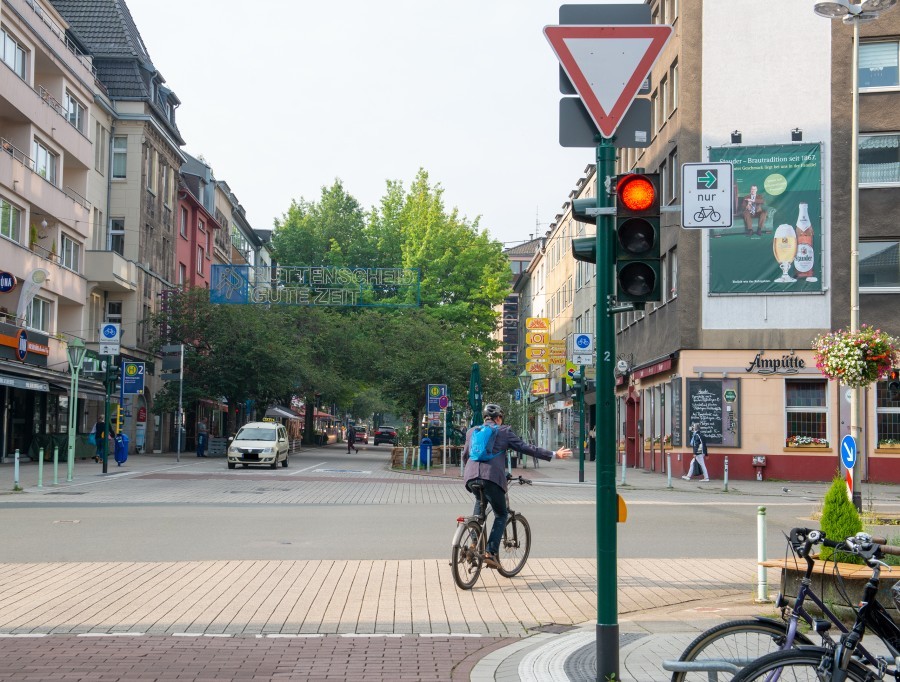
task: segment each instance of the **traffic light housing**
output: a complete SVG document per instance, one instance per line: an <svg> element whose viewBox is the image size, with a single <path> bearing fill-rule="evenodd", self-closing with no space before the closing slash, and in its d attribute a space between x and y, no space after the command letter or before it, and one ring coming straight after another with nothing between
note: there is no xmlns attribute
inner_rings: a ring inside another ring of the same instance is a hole
<svg viewBox="0 0 900 682"><path fill-rule="evenodd" d="M891 401L900 401L900 370L895 368L890 371L888 378L887 391L888 389L888 399Z"/></svg>
<svg viewBox="0 0 900 682"><path fill-rule="evenodd" d="M115 404L114 423L114 428L117 435L122 432L124 428L124 413L120 404Z"/></svg>
<svg viewBox="0 0 900 682"><path fill-rule="evenodd" d="M596 239L593 237L585 237L583 238L576 238L572 239L572 246L573 256L575 260L596 264Z"/></svg>
<svg viewBox="0 0 900 682"><path fill-rule="evenodd" d="M660 205L660 174L629 173L618 176L616 184L616 216L615 220L616 238L615 250L616 262L616 298L618 302L652 302L661 300Z"/></svg>

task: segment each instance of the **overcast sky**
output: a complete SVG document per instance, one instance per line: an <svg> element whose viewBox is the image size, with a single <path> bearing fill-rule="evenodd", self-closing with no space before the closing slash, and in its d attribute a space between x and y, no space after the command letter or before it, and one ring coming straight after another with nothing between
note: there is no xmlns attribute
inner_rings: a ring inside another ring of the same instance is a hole
<svg viewBox="0 0 900 682"><path fill-rule="evenodd" d="M295 198L318 199L321 187L338 179L367 208L379 202L387 179L402 180L407 187L421 166L445 188L445 203L470 219L478 217L494 238L513 245L545 231L594 154L593 149L564 149L558 146L558 83L556 59L541 31L544 25L558 23L559 0L255 0L126 0L156 68L182 101L176 117L189 153L205 156L219 179L229 182L255 229L270 229Z"/></svg>

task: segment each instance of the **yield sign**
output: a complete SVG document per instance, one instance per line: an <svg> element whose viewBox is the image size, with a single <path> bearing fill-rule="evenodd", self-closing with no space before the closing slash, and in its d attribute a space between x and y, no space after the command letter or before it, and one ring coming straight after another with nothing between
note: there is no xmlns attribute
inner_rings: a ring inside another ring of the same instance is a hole
<svg viewBox="0 0 900 682"><path fill-rule="evenodd" d="M669 25L564 25L544 27L544 32L563 69L582 100L597 127L606 138L612 137L673 31Z"/></svg>

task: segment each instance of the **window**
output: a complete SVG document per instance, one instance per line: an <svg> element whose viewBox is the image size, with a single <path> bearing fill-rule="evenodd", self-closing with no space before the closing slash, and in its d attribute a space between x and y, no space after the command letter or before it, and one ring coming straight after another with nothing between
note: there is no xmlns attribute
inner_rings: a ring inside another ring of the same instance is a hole
<svg viewBox="0 0 900 682"><path fill-rule="evenodd" d="M127 152L127 136L114 136L112 144L112 177L120 179L126 178Z"/></svg>
<svg viewBox="0 0 900 682"><path fill-rule="evenodd" d="M86 111L84 105L75 98L68 89L65 94L65 107L67 115L67 120L79 131L84 133L85 117Z"/></svg>
<svg viewBox="0 0 900 682"><path fill-rule="evenodd" d="M660 287L662 303L658 303L654 302L654 309L663 306L669 298L668 293L668 254L662 254L660 260L661 288Z"/></svg>
<svg viewBox="0 0 900 682"><path fill-rule="evenodd" d="M669 82L668 77L663 77L660 82L659 90L661 98L661 107L660 111L661 117L661 122L660 127L663 125L670 111L669 106Z"/></svg>
<svg viewBox="0 0 900 682"><path fill-rule="evenodd" d="M203 274L203 259L204 261L203 247L198 247L197 256L197 273L201 275Z"/></svg>
<svg viewBox="0 0 900 682"><path fill-rule="evenodd" d="M181 207L181 216L179 228L180 235L185 238L187 237L188 212L185 207Z"/></svg>
<svg viewBox="0 0 900 682"><path fill-rule="evenodd" d="M98 120L95 124L95 137L94 141L95 161L95 170L102 175L105 175L107 160L108 133L102 126Z"/></svg>
<svg viewBox="0 0 900 682"><path fill-rule="evenodd" d="M57 185L58 156L50 150L36 138L33 142L32 157L34 161L34 171L53 185Z"/></svg>
<svg viewBox="0 0 900 682"><path fill-rule="evenodd" d="M786 437L803 436L828 440L828 419L827 380L811 379L802 380L785 380L786 429Z"/></svg>
<svg viewBox="0 0 900 682"><path fill-rule="evenodd" d="M107 301L106 318L106 322L111 323L117 323L121 325L122 321L122 315L123 303L120 301Z"/></svg>
<svg viewBox="0 0 900 682"><path fill-rule="evenodd" d="M667 161L662 161L658 169L660 184L660 198L662 204L668 204L670 196L669 175L669 171Z"/></svg>
<svg viewBox="0 0 900 682"><path fill-rule="evenodd" d="M108 245L107 246L108 250L124 255L125 222L124 218L112 218L110 221Z"/></svg>
<svg viewBox="0 0 900 682"><path fill-rule="evenodd" d="M900 184L900 134L895 133L882 135L860 135L859 140L859 185L885 185Z"/></svg>
<svg viewBox="0 0 900 682"><path fill-rule="evenodd" d="M650 125L651 135L655 136L659 122L658 107L659 103L658 92L654 91L651 97L651 108L650 117L651 115Z"/></svg>
<svg viewBox="0 0 900 682"><path fill-rule="evenodd" d="M166 206L170 205L170 187L171 175L170 170L167 166L163 166L162 172L163 178L163 201Z"/></svg>
<svg viewBox="0 0 900 682"><path fill-rule="evenodd" d="M21 215L21 210L0 196L0 235L17 243L20 237Z"/></svg>
<svg viewBox="0 0 900 682"><path fill-rule="evenodd" d="M26 80L26 52L12 36L3 28L0 32L0 49L2 49L0 56L3 60L21 79Z"/></svg>
<svg viewBox="0 0 900 682"><path fill-rule="evenodd" d="M679 195L679 185L680 175L677 163L677 148L670 153L667 166L669 174L668 188L669 192L669 196L667 196L667 203L671 203L677 199Z"/></svg>
<svg viewBox="0 0 900 682"><path fill-rule="evenodd" d="M671 300L677 297L677 270L678 266L677 249L675 248L669 251L667 262L667 273L666 277L669 287L668 296L668 300Z"/></svg>
<svg viewBox="0 0 900 682"><path fill-rule="evenodd" d="M678 66L677 61L672 64L670 75L670 88L671 92L670 101L671 108L673 112L677 109L678 103Z"/></svg>
<svg viewBox="0 0 900 682"><path fill-rule="evenodd" d="M900 42L895 41L863 43L859 45L859 58L858 75L860 88L887 88L900 86L898 79L898 49Z"/></svg>
<svg viewBox="0 0 900 682"><path fill-rule="evenodd" d="M61 239L62 243L62 257L61 264L65 267L75 272L80 272L81 251L82 247L81 244L73 240L68 235L63 234Z"/></svg>
<svg viewBox="0 0 900 682"><path fill-rule="evenodd" d="M895 289L900 288L900 264L897 259L900 254L900 241L865 241L859 243L859 289Z"/></svg>
<svg viewBox="0 0 900 682"><path fill-rule="evenodd" d="M186 267L184 263L179 263L178 278L178 285L184 285L186 281Z"/></svg>
<svg viewBox="0 0 900 682"><path fill-rule="evenodd" d="M890 446L895 447L900 446L900 400L891 400L890 395L887 389L888 381L878 381L876 385L876 428L877 432L876 441L877 447L883 447Z"/></svg>
<svg viewBox="0 0 900 682"><path fill-rule="evenodd" d="M26 327L38 330L45 332L49 332L50 326L51 302L42 298L34 297L26 312Z"/></svg>
<svg viewBox="0 0 900 682"><path fill-rule="evenodd" d="M158 160L157 151L149 146L146 151L147 188L155 195L157 191L158 173L157 166Z"/></svg>
<svg viewBox="0 0 900 682"><path fill-rule="evenodd" d="M204 245L206 254L206 258L209 259L210 257L210 238L209 231L206 231L205 234Z"/></svg>
<svg viewBox="0 0 900 682"><path fill-rule="evenodd" d="M678 15L678 0L670 0L669 21L670 24L674 22Z"/></svg>

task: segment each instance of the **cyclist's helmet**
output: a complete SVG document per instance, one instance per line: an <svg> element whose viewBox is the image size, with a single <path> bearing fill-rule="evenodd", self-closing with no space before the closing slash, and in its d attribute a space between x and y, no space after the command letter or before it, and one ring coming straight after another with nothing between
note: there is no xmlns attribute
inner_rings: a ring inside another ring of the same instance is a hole
<svg viewBox="0 0 900 682"><path fill-rule="evenodd" d="M497 417L503 418L504 415L502 407L499 404L489 403L484 406L483 411L483 417L493 419Z"/></svg>

